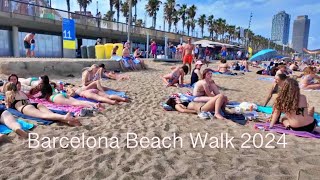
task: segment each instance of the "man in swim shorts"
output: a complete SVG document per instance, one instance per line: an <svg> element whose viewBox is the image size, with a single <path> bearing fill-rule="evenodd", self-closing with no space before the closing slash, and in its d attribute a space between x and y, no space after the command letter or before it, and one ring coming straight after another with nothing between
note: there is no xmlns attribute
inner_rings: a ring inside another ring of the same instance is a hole
<svg viewBox="0 0 320 180"><path fill-rule="evenodd" d="M33 32L29 33L24 37L24 46L26 50L26 57L31 57L31 50L30 52L31 44L31 40L34 39L35 33Z"/></svg>
<svg viewBox="0 0 320 180"><path fill-rule="evenodd" d="M194 45L191 44L191 38L188 38L188 44L187 44L184 46L182 55L183 59L182 58L183 62L183 66L184 65L188 64L189 66L189 73L191 73L191 64L193 60L193 56L192 52L194 49Z"/></svg>

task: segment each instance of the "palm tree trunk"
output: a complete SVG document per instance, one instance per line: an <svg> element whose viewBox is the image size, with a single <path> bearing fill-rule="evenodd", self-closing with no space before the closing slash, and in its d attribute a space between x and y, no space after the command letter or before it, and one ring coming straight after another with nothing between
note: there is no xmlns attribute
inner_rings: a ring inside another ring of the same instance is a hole
<svg viewBox="0 0 320 180"><path fill-rule="evenodd" d="M156 17L157 13L155 12L153 17L154 27L156 30Z"/></svg>
<svg viewBox="0 0 320 180"><path fill-rule="evenodd" d="M168 30L170 33L171 29L171 23L169 23Z"/></svg>

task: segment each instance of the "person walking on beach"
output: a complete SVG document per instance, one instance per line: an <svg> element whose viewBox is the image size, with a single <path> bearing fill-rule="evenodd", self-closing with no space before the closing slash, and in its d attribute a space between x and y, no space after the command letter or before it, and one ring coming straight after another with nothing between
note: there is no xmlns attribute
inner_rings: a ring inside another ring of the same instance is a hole
<svg viewBox="0 0 320 180"><path fill-rule="evenodd" d="M153 40L150 46L151 52L153 58L156 59L157 53L157 45L155 41Z"/></svg>
<svg viewBox="0 0 320 180"><path fill-rule="evenodd" d="M191 69L192 67L191 62L192 64L193 58L192 52L194 49L194 45L191 44L191 38L188 38L188 44L185 45L183 49L182 55L183 59L182 58L183 62L183 66L184 65L188 64L189 66L189 73L191 73Z"/></svg>
<svg viewBox="0 0 320 180"><path fill-rule="evenodd" d="M30 52L31 44L31 40L34 39L35 35L35 33L33 32L29 33L24 37L24 46L26 50L26 57L31 57L31 50Z"/></svg>

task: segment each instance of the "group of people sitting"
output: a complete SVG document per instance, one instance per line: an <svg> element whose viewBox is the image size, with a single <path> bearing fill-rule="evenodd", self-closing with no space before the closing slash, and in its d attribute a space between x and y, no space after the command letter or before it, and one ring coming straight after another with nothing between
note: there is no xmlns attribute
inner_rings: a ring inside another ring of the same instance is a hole
<svg viewBox="0 0 320 180"><path fill-rule="evenodd" d="M311 132L315 129L316 123L315 119L313 118L314 110L314 106L308 109L308 105L306 97L300 93L300 88L316 88L320 86L320 84L314 84L310 86L309 82L313 79L320 79L315 73L315 68L310 66L305 68L300 85L296 79L290 78L288 73L284 67L280 66L275 75L275 81L269 94L264 104L265 107L270 100L273 94L278 94L273 108L274 108L271 119L270 128L272 128L276 122L277 123L281 122L286 128L298 131L304 131ZM214 112L214 116L218 119L225 119L222 114L227 111L225 108L228 102L228 98L224 95L220 93L218 87L212 78L212 74L213 70L209 69L206 69L201 72L202 61L196 63L196 68L192 71L191 80L194 88L192 95L193 97L192 102L187 101L183 101L178 97L170 97L166 102L172 109L184 113L196 113L200 114L203 112ZM188 66L175 67L172 72L162 77L167 87L177 84L181 86L184 82L184 77L188 71Z"/></svg>
<svg viewBox="0 0 320 180"><path fill-rule="evenodd" d="M121 66L122 70L137 70L137 66L139 63L142 69L146 69L147 68L144 62L145 61L141 59L141 52L139 47L135 48L135 50L133 55L134 56L130 55L130 42L126 42L124 45L124 48L122 53L122 57L118 57L117 54L117 52L119 48L119 46L115 46L112 51L112 55L111 59L113 59L119 61Z"/></svg>
<svg viewBox="0 0 320 180"><path fill-rule="evenodd" d="M80 88L73 85L62 87L58 86L57 83L50 81L48 76L44 75L39 78L34 77L28 78L20 78L15 74L10 75L7 82L2 85L1 91L5 96L4 105L8 108L14 109L28 116L48 120L56 121L73 126L79 126L81 125L80 121L69 112L64 115L53 112L41 103L31 103L29 99L39 98L55 104L61 105L82 106L85 110L98 111L104 109L103 102L112 105L118 104L124 102L129 102L129 98L116 95L109 95L104 92L112 89L101 85L101 79L105 77L116 80L125 79L129 77L117 75L113 72L107 72L103 63L99 66L95 64L90 67L83 70L82 75L82 84ZM0 122L13 130L22 137L26 138L27 134L9 111L4 108L0 109ZM80 96L89 99L97 101L95 102L75 99ZM21 91L22 87L24 87L25 91Z"/></svg>

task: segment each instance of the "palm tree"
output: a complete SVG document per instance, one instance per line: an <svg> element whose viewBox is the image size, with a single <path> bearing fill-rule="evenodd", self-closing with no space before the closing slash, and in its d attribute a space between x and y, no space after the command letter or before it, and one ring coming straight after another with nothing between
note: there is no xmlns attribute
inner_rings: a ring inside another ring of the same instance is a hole
<svg viewBox="0 0 320 180"><path fill-rule="evenodd" d="M146 5L146 10L151 18L152 17L153 17L152 24L153 24L153 28L156 28L156 21L157 11L159 11L160 4L163 3L159 0L149 0L147 4Z"/></svg>
<svg viewBox="0 0 320 180"><path fill-rule="evenodd" d="M196 14L196 11L197 9L195 5L192 5L192 6L188 8L186 13L187 13L188 16L190 21L190 25L192 28L191 24L195 22L194 18ZM193 35L194 28L192 29L191 27L191 29ZM188 34L189 36L189 31Z"/></svg>
<svg viewBox="0 0 320 180"><path fill-rule="evenodd" d="M86 15L87 6L93 1L91 0L77 0L79 5L80 5L80 10L81 12L81 7L83 7L84 11L84 15Z"/></svg>
<svg viewBox="0 0 320 180"><path fill-rule="evenodd" d="M191 25L191 19L188 18L186 21L187 31L187 35L189 36L190 29Z"/></svg>
<svg viewBox="0 0 320 180"><path fill-rule="evenodd" d="M173 16L172 20L173 18L173 23L175 27L175 32L177 32L177 25L180 19L179 16L179 11L178 11L175 9L174 8Z"/></svg>
<svg viewBox="0 0 320 180"><path fill-rule="evenodd" d="M111 19L108 21L112 21L114 13L113 8L114 4L114 0L109 0L109 11L105 14L108 15L108 19ZM112 17L109 16L112 15Z"/></svg>
<svg viewBox="0 0 320 180"><path fill-rule="evenodd" d="M194 36L194 32L197 21L198 20L192 19L191 18L190 23L192 34L190 35Z"/></svg>
<svg viewBox="0 0 320 180"><path fill-rule="evenodd" d="M235 32L236 30L234 25L227 25L226 27L226 31L228 34L228 40L229 42L233 41Z"/></svg>
<svg viewBox="0 0 320 180"><path fill-rule="evenodd" d="M217 30L216 28L216 30L217 36L221 35L220 41L222 39L223 39L224 34L225 32L226 24L226 20L221 18L217 19L215 22Z"/></svg>
<svg viewBox="0 0 320 180"><path fill-rule="evenodd" d="M126 23L128 23L129 13L129 6L128 1L124 1L126 2L121 3L121 11L123 14L123 15L126 19Z"/></svg>
<svg viewBox="0 0 320 180"><path fill-rule="evenodd" d="M132 7L135 7L135 10L134 21L137 21L137 8L138 0L132 0Z"/></svg>
<svg viewBox="0 0 320 180"><path fill-rule="evenodd" d="M179 13L179 14L182 20L183 32L184 34L184 28L186 21L187 6L186 4L181 5L183 6L178 5L179 8L180 6Z"/></svg>
<svg viewBox="0 0 320 180"><path fill-rule="evenodd" d="M214 16L212 15L211 14L208 18L207 24L208 26L208 31L210 32L210 36L212 40L213 38L213 32L215 31Z"/></svg>
<svg viewBox="0 0 320 180"><path fill-rule="evenodd" d="M113 21L113 16L115 13L115 11L108 11L105 15L103 19L107 21Z"/></svg>
<svg viewBox="0 0 320 180"><path fill-rule="evenodd" d="M169 33L171 31L171 27L174 16L175 10L175 2L176 4L175 0L167 0L167 1L164 6L164 11L165 19L168 23L169 27L168 28Z"/></svg>
<svg viewBox="0 0 320 180"><path fill-rule="evenodd" d="M120 14L120 8L122 3L121 0L113 0L114 6L116 8L117 12L117 22L119 22Z"/></svg>
<svg viewBox="0 0 320 180"><path fill-rule="evenodd" d="M201 35L203 38L204 28L204 27L206 23L206 15L204 14L202 15L198 18L198 25L200 26L201 30Z"/></svg>

